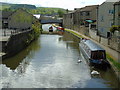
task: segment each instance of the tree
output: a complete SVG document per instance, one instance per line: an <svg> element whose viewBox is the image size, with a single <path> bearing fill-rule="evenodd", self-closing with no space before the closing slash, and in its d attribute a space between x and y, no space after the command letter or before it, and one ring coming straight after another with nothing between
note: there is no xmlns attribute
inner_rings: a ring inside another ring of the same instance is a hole
<svg viewBox="0 0 120 90"><path fill-rule="evenodd" d="M63 17L64 12L63 11L59 9L58 11L59 17Z"/></svg>

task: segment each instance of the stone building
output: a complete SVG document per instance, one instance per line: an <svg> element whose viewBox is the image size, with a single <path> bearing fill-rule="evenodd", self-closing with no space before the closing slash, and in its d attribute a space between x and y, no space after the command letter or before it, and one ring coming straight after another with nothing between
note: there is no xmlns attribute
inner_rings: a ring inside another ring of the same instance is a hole
<svg viewBox="0 0 120 90"><path fill-rule="evenodd" d="M81 8L80 9L79 15L80 14L79 16L80 20L80 24L82 25L89 26L89 23L92 22L96 22L97 18L97 11L98 5L90 5L92 6L88 6Z"/></svg>
<svg viewBox="0 0 120 90"><path fill-rule="evenodd" d="M114 25L120 25L120 0L118 3L117 1L114 5Z"/></svg>
<svg viewBox="0 0 120 90"><path fill-rule="evenodd" d="M0 19L1 23L0 28L8 28L8 18L11 14L12 16L13 11L0 11Z"/></svg>
<svg viewBox="0 0 120 90"><path fill-rule="evenodd" d="M0 28L6 29L4 28L12 29L16 30L14 29L23 30L32 28L32 24L36 21L39 22L39 20L34 16L26 11L22 9L17 9L17 10L13 12L14 11L1 11L2 15L1 14L0 19L2 22L1 21L2 26Z"/></svg>
<svg viewBox="0 0 120 90"><path fill-rule="evenodd" d="M63 26L66 28L73 29L74 21L74 16L73 18L74 12L70 12L66 14L64 14L63 19Z"/></svg>
<svg viewBox="0 0 120 90"><path fill-rule="evenodd" d="M29 13L22 9L20 9L16 10L10 17L9 15L8 22L8 28L13 29L27 29L32 27L33 15Z"/></svg>
<svg viewBox="0 0 120 90"><path fill-rule="evenodd" d="M65 27L77 30L78 29L79 29L81 25L89 26L89 24L90 22L86 20L92 20L90 21L95 22L97 19L97 11L98 5L90 5L92 6L88 6L81 8L74 8L76 9L72 12L68 13L64 15L63 19L64 23L63 21L64 28Z"/></svg>
<svg viewBox="0 0 120 90"><path fill-rule="evenodd" d="M98 34L101 36L105 37L109 37L110 35L110 28L113 24L113 20L114 10L114 6L112 5L116 2L104 2L99 6L98 11L98 27L97 25L98 29Z"/></svg>

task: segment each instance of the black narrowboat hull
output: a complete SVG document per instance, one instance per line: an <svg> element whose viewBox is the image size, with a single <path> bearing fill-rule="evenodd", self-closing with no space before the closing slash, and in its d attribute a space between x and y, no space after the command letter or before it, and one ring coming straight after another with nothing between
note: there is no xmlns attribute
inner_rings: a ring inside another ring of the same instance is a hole
<svg viewBox="0 0 120 90"><path fill-rule="evenodd" d="M88 55L83 48L83 46L82 48L80 44L79 43L80 50L82 54L87 61L88 65L90 65L98 68L105 69L110 68L110 65L108 61L106 60L105 60L100 61L99 59L97 63L93 62L93 61Z"/></svg>

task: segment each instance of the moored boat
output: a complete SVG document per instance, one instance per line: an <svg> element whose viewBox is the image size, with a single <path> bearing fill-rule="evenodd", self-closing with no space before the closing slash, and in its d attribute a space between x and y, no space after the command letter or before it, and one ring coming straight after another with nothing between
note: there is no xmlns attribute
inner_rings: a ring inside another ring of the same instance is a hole
<svg viewBox="0 0 120 90"><path fill-rule="evenodd" d="M53 26L49 27L49 32L53 32L53 27L51 27Z"/></svg>
<svg viewBox="0 0 120 90"><path fill-rule="evenodd" d="M89 64L94 66L97 67L103 68L110 67L110 65L106 58L106 51L98 45L93 42L93 41L85 39L83 39L82 41L81 39L80 45L79 43L80 49L82 52L82 53Z"/></svg>
<svg viewBox="0 0 120 90"><path fill-rule="evenodd" d="M57 27L57 30L60 35L63 35L64 33L64 28L62 27Z"/></svg>

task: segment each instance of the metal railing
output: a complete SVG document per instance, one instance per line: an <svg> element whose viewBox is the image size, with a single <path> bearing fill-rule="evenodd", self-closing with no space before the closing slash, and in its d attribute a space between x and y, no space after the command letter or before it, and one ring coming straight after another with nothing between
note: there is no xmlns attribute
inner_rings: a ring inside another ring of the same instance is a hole
<svg viewBox="0 0 120 90"><path fill-rule="evenodd" d="M14 34L22 33L27 31L31 31L31 29L23 30L19 30L7 29L1 29L0 32L0 36L4 37L7 36L16 35Z"/></svg>

